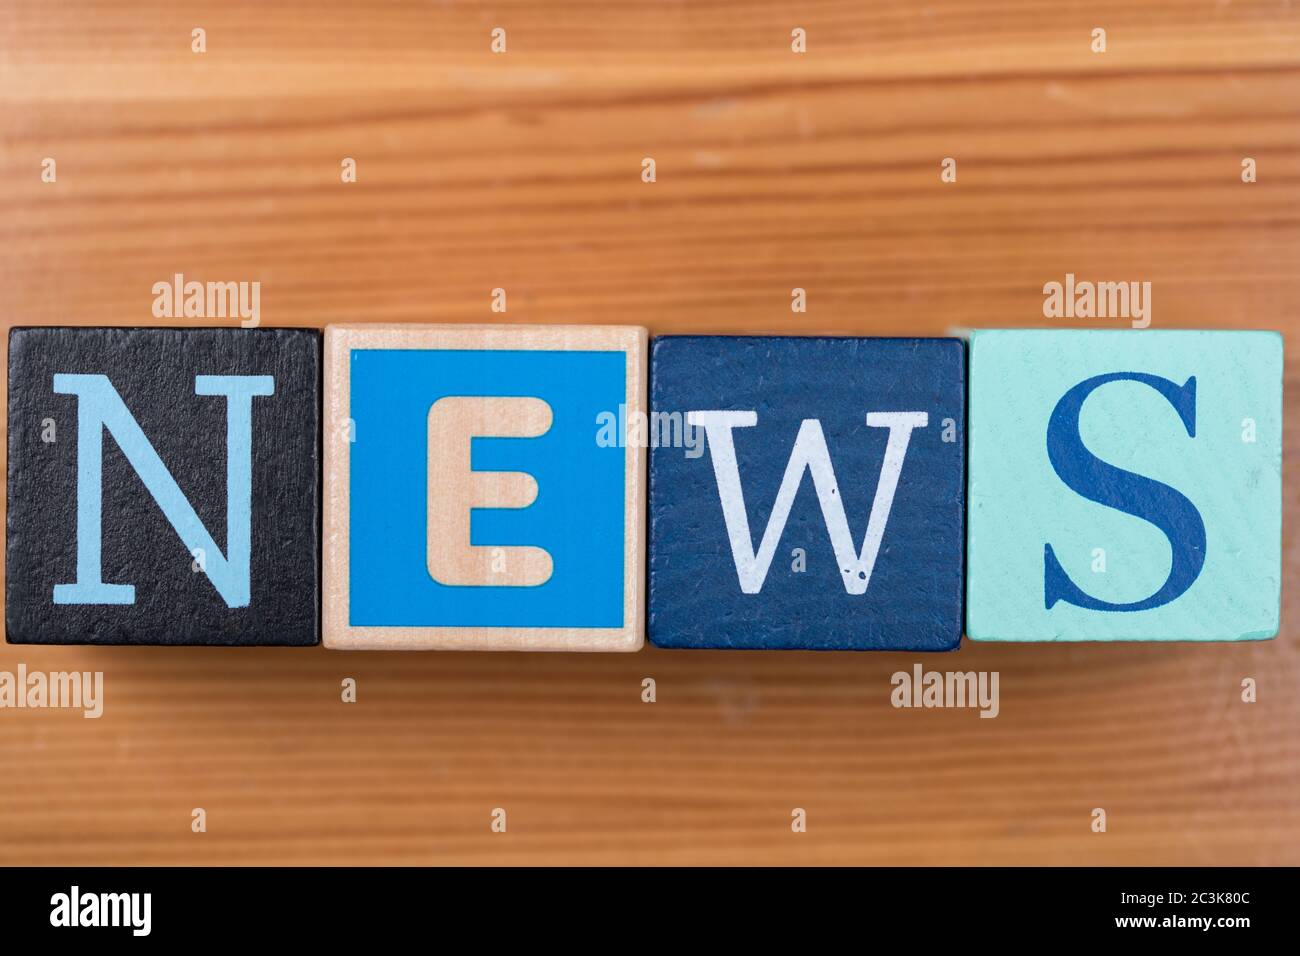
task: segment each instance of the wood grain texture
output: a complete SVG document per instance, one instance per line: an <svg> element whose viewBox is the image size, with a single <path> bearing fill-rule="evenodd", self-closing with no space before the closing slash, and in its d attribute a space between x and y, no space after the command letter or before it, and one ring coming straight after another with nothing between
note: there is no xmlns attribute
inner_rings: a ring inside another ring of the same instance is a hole
<svg viewBox="0 0 1300 956"><path fill-rule="evenodd" d="M1287 3L852 2L550 3L141 2L131 5L12 0L0 12L0 313L7 324L151 324L152 283L171 278L261 281L264 324L321 326L334 321L632 323L657 333L723 331L929 335L969 326L1042 325L1042 283L1064 277L1153 282L1153 327L1300 328L1300 14ZM0 667L104 670L107 711L97 722L70 712L0 711L0 863L1300 863L1300 637L1294 623L1300 368L1292 348L1287 367L1283 618L1278 640L1249 646L970 646L926 665L1001 671L1001 715L891 709L888 678L914 656L656 651L628 655L396 654L269 649L2 648ZM508 28L508 54L489 53L489 30ZM342 677L359 680L359 703L339 703ZM494 287L509 289L509 314L489 313ZM1239 703L1244 676L1259 680L1259 703ZM1107 808L1109 833L1090 833L1089 812ZM941 158L959 160L958 182L939 182ZM791 288L807 289L808 314L790 313ZM808 833L790 833L791 808L808 810ZM789 52L794 26L808 30L808 54ZM357 159L358 183L340 183L341 158ZM189 52L194 26L208 30L208 53ZM1108 29L1108 53L1089 51L1094 26ZM489 832L494 807L508 809L508 833ZM639 702L644 676L657 679L657 704ZM1244 156L1258 160L1259 182L1240 182ZM193 807L208 810L208 833L190 832ZM57 183L40 181L42 158L57 159ZM656 183L639 178L645 156L657 160Z"/></svg>

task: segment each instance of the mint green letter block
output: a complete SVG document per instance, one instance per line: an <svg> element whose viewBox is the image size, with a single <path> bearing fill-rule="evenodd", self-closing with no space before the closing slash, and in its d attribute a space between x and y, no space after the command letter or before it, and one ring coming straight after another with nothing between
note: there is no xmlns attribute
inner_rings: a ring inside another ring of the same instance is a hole
<svg viewBox="0 0 1300 956"><path fill-rule="evenodd" d="M967 576L967 634L976 641L1228 641L1268 639L1277 635L1280 606L1283 345L1273 331L991 330L972 333L970 357Z"/></svg>

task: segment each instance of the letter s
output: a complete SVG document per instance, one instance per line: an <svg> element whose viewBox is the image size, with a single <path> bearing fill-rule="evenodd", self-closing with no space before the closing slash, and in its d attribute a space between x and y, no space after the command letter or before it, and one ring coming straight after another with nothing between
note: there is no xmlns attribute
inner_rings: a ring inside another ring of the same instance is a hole
<svg viewBox="0 0 1300 956"><path fill-rule="evenodd" d="M1059 400L1050 418L1047 431L1047 452L1053 468L1066 485L1085 498L1142 519L1156 526L1170 542L1172 557L1170 573L1162 586L1145 600L1120 604L1095 599L1076 586L1057 560L1050 544L1045 545L1044 599L1047 610L1060 600L1084 609L1111 611L1137 611L1155 608L1171 602L1185 592L1197 578L1205 561L1206 533L1200 513L1188 498L1168 485L1099 460L1083 444L1079 429L1080 411L1086 399L1096 388L1113 381L1133 381L1149 386L1161 394L1177 411L1190 438L1196 436L1195 415L1196 381L1193 375L1181 386L1163 377L1137 372L1120 372L1094 376L1074 386Z"/></svg>

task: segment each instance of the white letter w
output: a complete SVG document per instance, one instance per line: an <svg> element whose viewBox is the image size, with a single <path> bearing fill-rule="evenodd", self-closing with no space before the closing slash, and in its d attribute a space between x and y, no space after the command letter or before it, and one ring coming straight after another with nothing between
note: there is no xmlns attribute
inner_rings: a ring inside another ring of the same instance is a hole
<svg viewBox="0 0 1300 956"><path fill-rule="evenodd" d="M862 594L867 590L892 506L912 429L929 425L927 412L868 412L866 426L889 428L886 450L861 552L855 554L844 506L819 420L803 419L760 545L755 555L731 429L757 425L756 411L690 411L686 422L704 428L742 593L759 594L783 532L805 469L810 469L824 519L847 593Z"/></svg>

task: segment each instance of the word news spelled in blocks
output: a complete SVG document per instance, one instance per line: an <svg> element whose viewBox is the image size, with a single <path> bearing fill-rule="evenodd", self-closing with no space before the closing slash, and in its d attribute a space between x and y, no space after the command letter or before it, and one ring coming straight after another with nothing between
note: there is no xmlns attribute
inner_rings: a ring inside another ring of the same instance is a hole
<svg viewBox="0 0 1300 956"><path fill-rule="evenodd" d="M686 442L657 442L650 455L650 638L658 647L937 651L957 648L961 638L965 475L965 346L957 339L671 336L655 339L651 359L652 407L660 424L681 420Z"/></svg>
<svg viewBox="0 0 1300 956"><path fill-rule="evenodd" d="M10 643L309 645L318 642L320 333L311 330L267 329L14 328L9 339L6 636Z"/></svg>
<svg viewBox="0 0 1300 956"><path fill-rule="evenodd" d="M1281 583L1282 337L1272 332L1045 330L977 330L969 339L694 336L657 337L631 326L353 325L314 329L13 328L9 337L6 637L11 644L318 644L340 649L637 651L647 634L662 648L944 651L975 641L1237 641L1267 639L1278 633Z"/></svg>
<svg viewBox="0 0 1300 956"><path fill-rule="evenodd" d="M975 331L971 344L968 578L968 636L975 641L1227 641L1269 639L1278 632L1281 582L1282 340L1277 333L1197 331Z"/></svg>
<svg viewBox="0 0 1300 956"><path fill-rule="evenodd" d="M340 649L409 649L633 651L643 644L645 449L612 424L646 416L646 330L632 327L352 325L326 329L324 644Z"/></svg>

